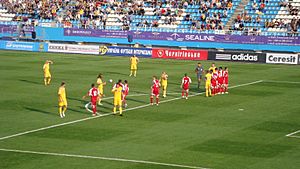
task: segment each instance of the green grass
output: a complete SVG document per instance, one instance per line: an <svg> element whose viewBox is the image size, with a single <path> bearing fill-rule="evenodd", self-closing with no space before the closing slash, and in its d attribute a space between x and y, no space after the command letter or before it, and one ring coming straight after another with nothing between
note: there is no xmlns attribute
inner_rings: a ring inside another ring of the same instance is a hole
<svg viewBox="0 0 300 169"><path fill-rule="evenodd" d="M281 83L264 81L256 84L232 88L229 95L225 95L207 98L202 95L192 97L187 100L176 100L161 104L157 106L140 108L126 112L124 117L108 116L36 132L16 137L0 140L0 149L10 149L43 152L119 158L206 167L216 169L300 169L300 139L285 137L285 135L300 129L300 103L300 84ZM130 94L146 94L150 92L151 77L165 71L169 74L169 81L168 92L176 93L181 91L179 87L183 74L187 72L194 82L191 88L191 92L198 92L195 76L193 72L197 62L193 61L163 60L141 58L137 79L128 77L129 72L128 57L116 57L19 52L11 51L0 51L0 76L1 80L0 113L0 137L71 121L86 118L92 116L84 108L85 101L81 99L95 80L98 73L103 73L105 79L129 79ZM10 169L45 168L58 168L62 169L75 168L149 169L176 168L159 165L68 157L0 151L0 168ZM230 70L230 85L234 86L259 80L286 81L300 82L300 70L298 66L234 63L226 62L216 62L217 65L228 66ZM57 90L61 81L66 81L66 85L69 108L64 119L59 118L57 111ZM42 64L47 58L55 61L51 68L53 79L52 84L46 88L43 84ZM149 104L149 95L128 97L129 108ZM99 108L102 113L109 113L112 109L112 98L104 101L104 106ZM112 84L108 84L105 88L106 97L113 96L110 92ZM180 97L180 94L172 94L160 101ZM210 65L211 61L201 61L206 69Z"/></svg>

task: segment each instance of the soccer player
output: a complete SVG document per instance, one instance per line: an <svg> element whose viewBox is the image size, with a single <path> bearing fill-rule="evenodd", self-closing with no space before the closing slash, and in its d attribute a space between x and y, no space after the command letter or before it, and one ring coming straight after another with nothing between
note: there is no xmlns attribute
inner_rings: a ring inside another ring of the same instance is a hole
<svg viewBox="0 0 300 169"><path fill-rule="evenodd" d="M59 113L61 118L65 117L65 113L67 109L67 102L66 93L65 86L65 82L62 82L58 90L58 99Z"/></svg>
<svg viewBox="0 0 300 169"><path fill-rule="evenodd" d="M138 56L137 58L136 55L133 55L130 59L130 75L128 76L132 76L132 74L135 78L136 77L137 71L137 65L139 62Z"/></svg>
<svg viewBox="0 0 300 169"><path fill-rule="evenodd" d="M187 75L186 73L182 79L181 87L182 89L182 98L188 99L189 87L190 83L192 83L191 78L187 76ZM184 95L185 93L185 97Z"/></svg>
<svg viewBox="0 0 300 169"><path fill-rule="evenodd" d="M97 102L99 95L99 90L96 88L94 82L92 85L91 83L91 88L85 96L83 96L83 100L84 99L88 96L92 97L91 98L91 105L93 114L91 115L96 116L98 114L97 111Z"/></svg>
<svg viewBox="0 0 300 169"><path fill-rule="evenodd" d="M223 75L224 77L222 67L219 67L218 76L218 94L224 94L224 93L223 86L224 88L223 84L224 80Z"/></svg>
<svg viewBox="0 0 300 169"><path fill-rule="evenodd" d="M161 79L160 77L160 82L162 87L163 93L163 98L167 97L166 96L167 90L167 84L168 76L166 72L162 72Z"/></svg>
<svg viewBox="0 0 300 169"><path fill-rule="evenodd" d="M125 109L127 106L126 96L128 95L129 91L128 81L126 80L124 80L123 89L122 98L122 102Z"/></svg>
<svg viewBox="0 0 300 169"><path fill-rule="evenodd" d="M119 110L120 116L123 116L122 111L122 93L123 89L122 80L119 80L118 83L116 83L112 90L112 92L114 95L114 103L113 114L116 114L117 107L119 107Z"/></svg>
<svg viewBox="0 0 300 169"><path fill-rule="evenodd" d="M153 76L153 79L151 89L150 104L153 105L153 99L155 95L156 98L156 104L158 107L159 103L159 97L160 83L156 76Z"/></svg>
<svg viewBox="0 0 300 169"><path fill-rule="evenodd" d="M216 68L215 63L212 63L211 67L208 69L211 70L213 71L214 74L216 70L215 71Z"/></svg>
<svg viewBox="0 0 300 169"><path fill-rule="evenodd" d="M215 72L214 73L212 69L211 71L210 69L211 73L212 71L213 73L212 74L211 84L212 92L212 96L216 95L217 93L217 89L218 83L217 85L218 81L218 76L217 71L218 73L218 68L215 68Z"/></svg>
<svg viewBox="0 0 300 169"><path fill-rule="evenodd" d="M211 86L212 72L214 71L210 70L207 70L206 73L205 78L206 82L205 86L206 92L206 97L208 97L212 95L211 90Z"/></svg>
<svg viewBox="0 0 300 169"><path fill-rule="evenodd" d="M196 68L195 67L195 72L197 76L198 84L198 89L200 89L200 86L202 78L202 74L204 70L204 69L201 63L199 62Z"/></svg>
<svg viewBox="0 0 300 169"><path fill-rule="evenodd" d="M100 73L97 78L97 82L99 93L98 101L98 105L103 105L101 102L102 98L104 95L103 89L106 84L105 80L104 82L103 79L103 75Z"/></svg>
<svg viewBox="0 0 300 169"><path fill-rule="evenodd" d="M52 64L54 63L50 60L46 60L46 61L43 66L44 78L44 82L45 86L50 85L51 80L50 65L51 64Z"/></svg>
<svg viewBox="0 0 300 169"><path fill-rule="evenodd" d="M224 69L224 91L227 95L228 93L228 80L229 76L228 73L228 69L226 66Z"/></svg>

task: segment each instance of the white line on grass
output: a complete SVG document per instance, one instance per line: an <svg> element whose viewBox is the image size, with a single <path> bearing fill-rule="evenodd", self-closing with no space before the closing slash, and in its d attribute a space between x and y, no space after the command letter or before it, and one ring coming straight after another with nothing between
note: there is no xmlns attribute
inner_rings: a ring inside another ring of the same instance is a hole
<svg viewBox="0 0 300 169"><path fill-rule="evenodd" d="M296 137L300 138L300 136L292 136L295 134L300 133L300 130L293 132L286 135L288 137Z"/></svg>
<svg viewBox="0 0 300 169"><path fill-rule="evenodd" d="M280 83L293 84L300 84L300 82L292 81L283 81L269 80L264 80L264 82L275 83Z"/></svg>
<svg viewBox="0 0 300 169"><path fill-rule="evenodd" d="M40 131L49 129L58 127L63 126L80 122L89 120L106 116L114 114L112 113L106 113L104 114L100 114L99 116L89 117L68 122L58 124L45 127L37 129L27 131L7 136L1 137L0 140L3 140L19 136ZM248 83L237 85L229 87L230 88L234 88L251 85L263 82L263 80L258 80L260 81L256 81ZM135 107L129 108L123 111L124 112L128 111L142 108L150 106L150 104L145 104L147 105L143 105ZM162 101L159 103L164 103L176 100L183 99L180 97L176 98L175 98ZM188 96L191 97L203 94L205 92L201 92L193 95Z"/></svg>
<svg viewBox="0 0 300 169"><path fill-rule="evenodd" d="M30 154L45 155L56 156L67 157L80 158L91 159L106 160L110 161L127 162L132 163L147 164L163 166L175 167L180 168L201 169L209 169L203 167L186 165L178 164L167 163L150 161L140 160L136 160L120 158L105 157L97 156L80 155L72 154L53 153L47 152L30 151L11 149L0 149L0 151L10 152L23 153Z"/></svg>

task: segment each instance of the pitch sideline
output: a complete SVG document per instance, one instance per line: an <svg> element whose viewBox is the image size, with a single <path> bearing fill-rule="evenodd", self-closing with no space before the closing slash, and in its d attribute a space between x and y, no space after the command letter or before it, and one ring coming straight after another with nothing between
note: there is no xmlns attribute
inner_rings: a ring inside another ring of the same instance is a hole
<svg viewBox="0 0 300 169"><path fill-rule="evenodd" d="M110 115L114 114L112 113L105 113L107 114L102 114L98 116L89 117L72 121L58 124L45 127L44 127L37 129L27 131L18 133L16 134L11 135L2 137L1 136L0 141L3 140L19 136L25 135L31 133L32 133L49 129L58 127L67 125L76 123L93 119L98 118L104 117ZM251 85L263 82L263 80L253 81L255 82L246 83L229 87L231 90L231 88L235 88L245 86ZM128 111L142 108L147 107L152 105L148 104L145 104L147 105L143 105L135 107L130 108L123 111L124 112ZM180 97L176 98L175 98L167 100L162 101L159 103L165 103L176 100L183 99ZM192 97L200 95L204 93L205 92L201 92L193 95L188 96L191 97Z"/></svg>
<svg viewBox="0 0 300 169"><path fill-rule="evenodd" d="M97 156L80 155L72 154L54 153L47 152L29 151L24 150L8 149L0 149L0 151L10 152L21 153L31 154L44 155L54 156L69 157L77 158L94 159L110 161L126 162L143 164L147 164L163 166L174 167L180 168L199 169L208 169L210 168L205 168L203 167L186 165L178 164L167 163L150 161L140 160L136 160L120 158L105 157Z"/></svg>

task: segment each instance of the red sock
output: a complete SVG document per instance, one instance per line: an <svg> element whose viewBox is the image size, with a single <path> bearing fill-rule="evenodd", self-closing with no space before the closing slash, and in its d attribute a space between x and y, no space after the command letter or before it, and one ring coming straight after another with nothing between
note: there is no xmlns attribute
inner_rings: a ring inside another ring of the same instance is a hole
<svg viewBox="0 0 300 169"><path fill-rule="evenodd" d="M97 110L96 111L96 106L92 106L93 114L96 114Z"/></svg>
<svg viewBox="0 0 300 169"><path fill-rule="evenodd" d="M156 104L160 103L159 102L159 98L156 98Z"/></svg>
<svg viewBox="0 0 300 169"><path fill-rule="evenodd" d="M153 103L153 99L154 98L150 97L150 103Z"/></svg>
<svg viewBox="0 0 300 169"><path fill-rule="evenodd" d="M186 92L186 97L188 97L188 92Z"/></svg>
<svg viewBox="0 0 300 169"><path fill-rule="evenodd" d="M182 91L182 98L184 95L184 91Z"/></svg>

